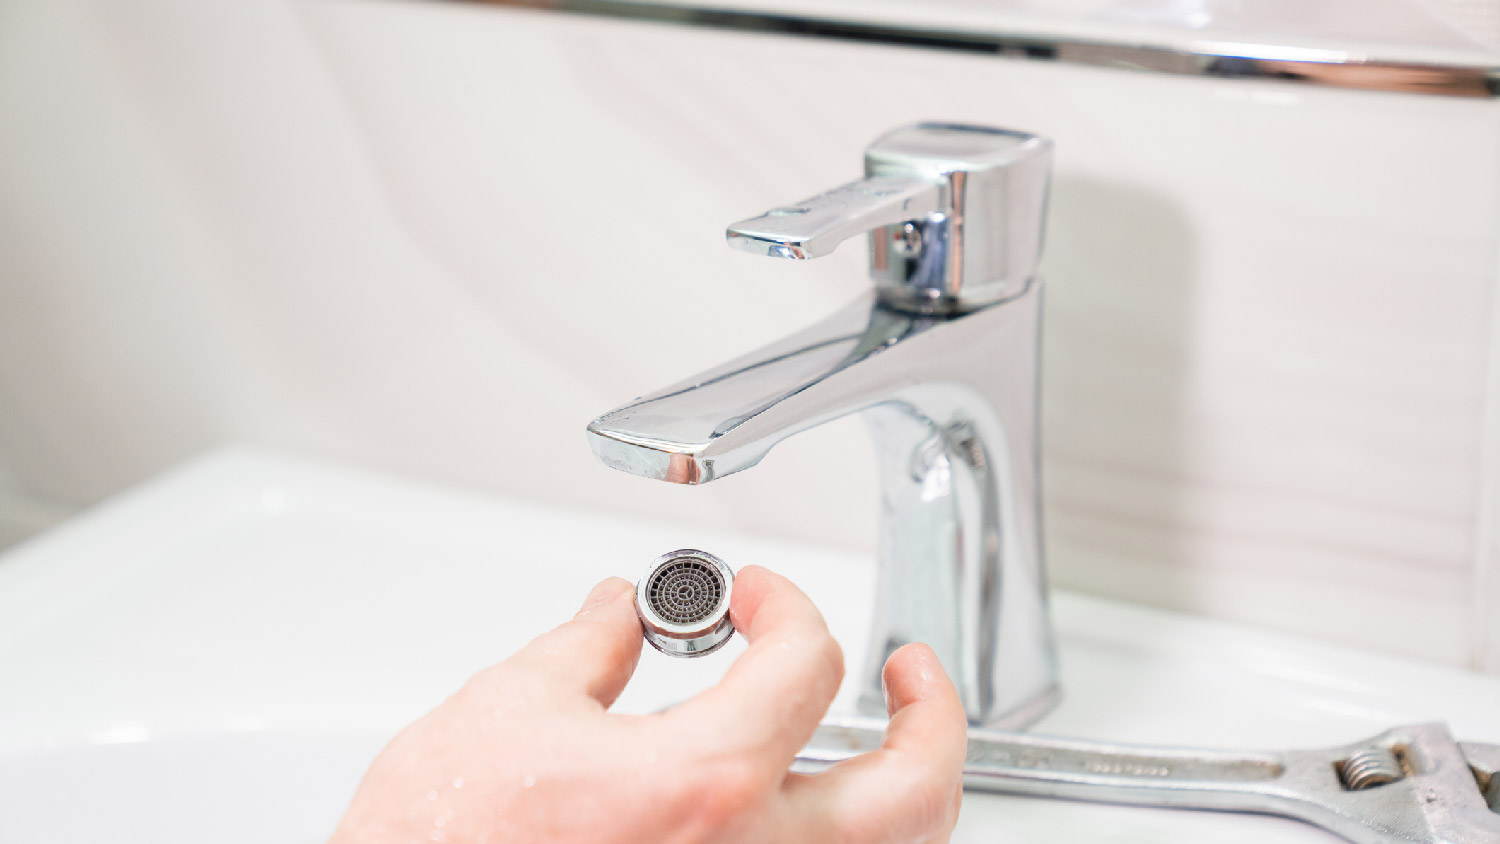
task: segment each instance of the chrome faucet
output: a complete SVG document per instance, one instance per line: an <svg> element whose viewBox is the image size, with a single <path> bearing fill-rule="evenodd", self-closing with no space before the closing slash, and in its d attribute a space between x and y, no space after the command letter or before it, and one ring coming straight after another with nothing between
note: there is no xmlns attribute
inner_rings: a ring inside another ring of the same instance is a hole
<svg viewBox="0 0 1500 844"><path fill-rule="evenodd" d="M972 724L1018 727L1045 713L1057 699L1056 664L1041 547L1037 433L1039 261L1050 171L1051 142L1043 137L992 128L924 123L889 131L866 151L864 179L728 227L728 245L758 254L793 259L819 258L852 236L867 232L873 291L797 334L606 413L588 425L590 444L602 463L637 475L684 484L702 484L756 465L776 442L798 432L852 412L863 411L876 443L881 495L877 607L860 708L884 714L881 668L894 649L917 640L931 645L956 683Z"/></svg>

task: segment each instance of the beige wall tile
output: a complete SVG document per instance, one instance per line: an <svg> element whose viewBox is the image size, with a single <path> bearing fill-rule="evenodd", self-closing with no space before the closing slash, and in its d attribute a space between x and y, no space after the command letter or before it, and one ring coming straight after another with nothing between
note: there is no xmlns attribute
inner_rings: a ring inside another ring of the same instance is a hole
<svg viewBox="0 0 1500 844"><path fill-rule="evenodd" d="M1112 72L965 56L633 25L441 4L348 2L238 4L232 8L156 0L124 10L89 2L9 5L0 26L29 47L0 53L0 218L18 246L0 250L0 456L28 494L83 505L220 441L261 441L503 493L868 549L873 546L874 469L856 419L786 441L757 469L699 489L649 483L597 467L584 444L582 424L609 407L808 323L865 287L860 249L798 267L727 252L724 223L845 181L859 171L862 146L893 124L935 117L1015 126L1055 137L1058 155L1048 250L1044 420L1049 539L1058 584L1498 671L1493 617L1485 628L1474 595L1481 456L1493 434L1493 304L1500 239L1500 109L1496 103Z"/></svg>

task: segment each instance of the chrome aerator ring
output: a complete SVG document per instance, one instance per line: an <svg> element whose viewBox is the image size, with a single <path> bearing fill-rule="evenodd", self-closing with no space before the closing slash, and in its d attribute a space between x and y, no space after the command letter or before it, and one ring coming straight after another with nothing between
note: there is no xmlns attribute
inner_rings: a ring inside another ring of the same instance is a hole
<svg viewBox="0 0 1500 844"><path fill-rule="evenodd" d="M694 657L706 655L723 646L733 634L733 625L729 616L734 573L723 561L711 554L693 549L682 549L665 554L655 560L636 585L636 608L644 629L646 641L659 651L676 657Z"/></svg>

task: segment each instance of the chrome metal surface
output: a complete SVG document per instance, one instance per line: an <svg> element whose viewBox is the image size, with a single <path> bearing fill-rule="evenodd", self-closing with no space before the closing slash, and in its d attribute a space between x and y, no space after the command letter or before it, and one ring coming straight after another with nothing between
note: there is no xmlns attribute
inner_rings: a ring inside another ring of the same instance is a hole
<svg viewBox="0 0 1500 844"><path fill-rule="evenodd" d="M1020 292L1035 274L1041 253L1052 145L1047 139L1025 133L980 127L925 123L895 129L875 141L865 152L866 177L791 206L783 206L728 226L726 237L731 246L758 254L797 259L826 256L843 240L868 232L871 277L883 301L893 307L929 312L963 310L995 302Z"/></svg>
<svg viewBox="0 0 1500 844"><path fill-rule="evenodd" d="M1169 808L1206 809L1279 815L1311 823L1358 844L1492 844L1500 840L1500 814L1495 813L1495 764L1500 761L1500 746L1456 743L1442 723L1399 727L1360 743L1326 749L1261 752L1136 747L977 729L971 729L964 778L967 790ZM809 774L880 746L885 724L872 720L825 721L798 759L794 769ZM1402 758L1410 769L1399 779L1357 790L1346 787L1339 773L1350 761L1376 753Z"/></svg>
<svg viewBox="0 0 1500 844"><path fill-rule="evenodd" d="M925 219L938 213L945 200L942 182L919 175L873 175L792 205L775 208L760 216L731 224L726 233L727 242L732 247L755 254L794 259L807 259L825 256L847 238L904 221Z"/></svg>
<svg viewBox="0 0 1500 844"><path fill-rule="evenodd" d="M1256 79L1339 88L1445 96L1500 97L1500 61L1479 60L1450 63L1404 59L1348 50L1203 40L1184 48L1016 30L919 26L872 22L814 15L749 11L630 0L464 0L487 5L746 32L951 51L1013 59L1055 62L1112 69L1219 78Z"/></svg>
<svg viewBox="0 0 1500 844"><path fill-rule="evenodd" d="M655 560L636 584L636 609L642 623L646 641L658 650L671 656L696 657L712 653L727 643L734 631L729 611L732 592L733 572L722 560L709 553L693 549L682 549L663 555Z"/></svg>
<svg viewBox="0 0 1500 844"><path fill-rule="evenodd" d="M906 303L932 304L923 287L915 297L893 292L889 282L801 332L604 414L587 426L594 454L608 466L650 478L686 484L703 484L757 464L779 440L851 412L864 411L875 441L881 489L877 608L861 703L868 711L884 713L881 670L890 652L911 641L931 644L957 685L972 723L1013 726L1028 722L1049 708L1056 696L1056 668L1039 530L1037 407L1039 280L1014 278L1014 268L1034 262L1034 256L989 261L993 244L1010 242L1012 229L1039 245L1043 196L1022 204L1023 218L990 212L1011 207L1004 196L987 198L984 214L972 208L986 190L1045 190L1045 146L1017 133L924 126L900 130L882 139L923 137L934 148L961 148L966 140L985 150L997 138L1021 153L1006 160L1027 171L1026 178L951 179L969 194L953 227L966 226L970 237L948 235L950 245L978 248L975 259L1013 274L973 283L980 300L971 304L969 276L946 299L965 303L948 313L923 313ZM824 224L770 235L758 226L744 240L760 244L781 237L819 245L823 230L850 235L843 201L817 212ZM862 208L854 216L869 225L885 226L892 216ZM976 138L935 138L946 133L973 133Z"/></svg>

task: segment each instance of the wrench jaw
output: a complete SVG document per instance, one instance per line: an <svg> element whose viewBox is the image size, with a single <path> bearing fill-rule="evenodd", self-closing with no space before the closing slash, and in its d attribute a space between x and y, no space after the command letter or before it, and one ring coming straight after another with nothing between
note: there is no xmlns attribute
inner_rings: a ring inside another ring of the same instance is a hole
<svg viewBox="0 0 1500 844"><path fill-rule="evenodd" d="M1500 748L1484 745L1462 745L1455 741L1445 724L1431 724L1408 729L1426 731L1414 746L1418 774L1411 780L1422 780L1417 797L1434 841L1449 844L1480 844L1484 842L1500 842L1500 816L1495 808L1500 792L1495 770L1500 761Z"/></svg>
<svg viewBox="0 0 1500 844"><path fill-rule="evenodd" d="M1456 743L1443 723L1396 728L1366 741L1334 748L1273 753L1243 753L1173 748L1143 748L971 728L964 782L968 790L1169 808L1208 809L1276 815L1305 821L1359 844L1500 844L1500 746ZM881 745L884 723L865 719L824 723L793 769L812 773Z"/></svg>
<svg viewBox="0 0 1500 844"><path fill-rule="evenodd" d="M1472 745L1474 756L1455 740L1445 723L1435 723L1401 728L1383 736L1403 743L1407 763L1412 769L1409 776L1394 785L1406 786L1410 793L1401 799L1402 805L1415 807L1420 814L1424 836L1415 840L1446 844L1481 844L1500 841L1500 817L1494 806L1498 783L1493 775L1500 757L1493 746ZM1381 786L1359 794L1377 794L1387 786Z"/></svg>
<svg viewBox="0 0 1500 844"><path fill-rule="evenodd" d="M1288 774L1273 787L1284 805L1276 813L1304 820L1359 844L1477 844L1500 841L1500 816L1493 812L1482 790L1479 774L1443 723L1396 728L1364 742L1326 750L1289 752L1285 756ZM1388 751L1401 763L1400 779L1363 788L1352 787L1343 772L1350 761L1374 751Z"/></svg>
<svg viewBox="0 0 1500 844"><path fill-rule="evenodd" d="M1469 764L1485 800L1492 812L1500 813L1500 745L1473 743L1461 743L1460 747Z"/></svg>

